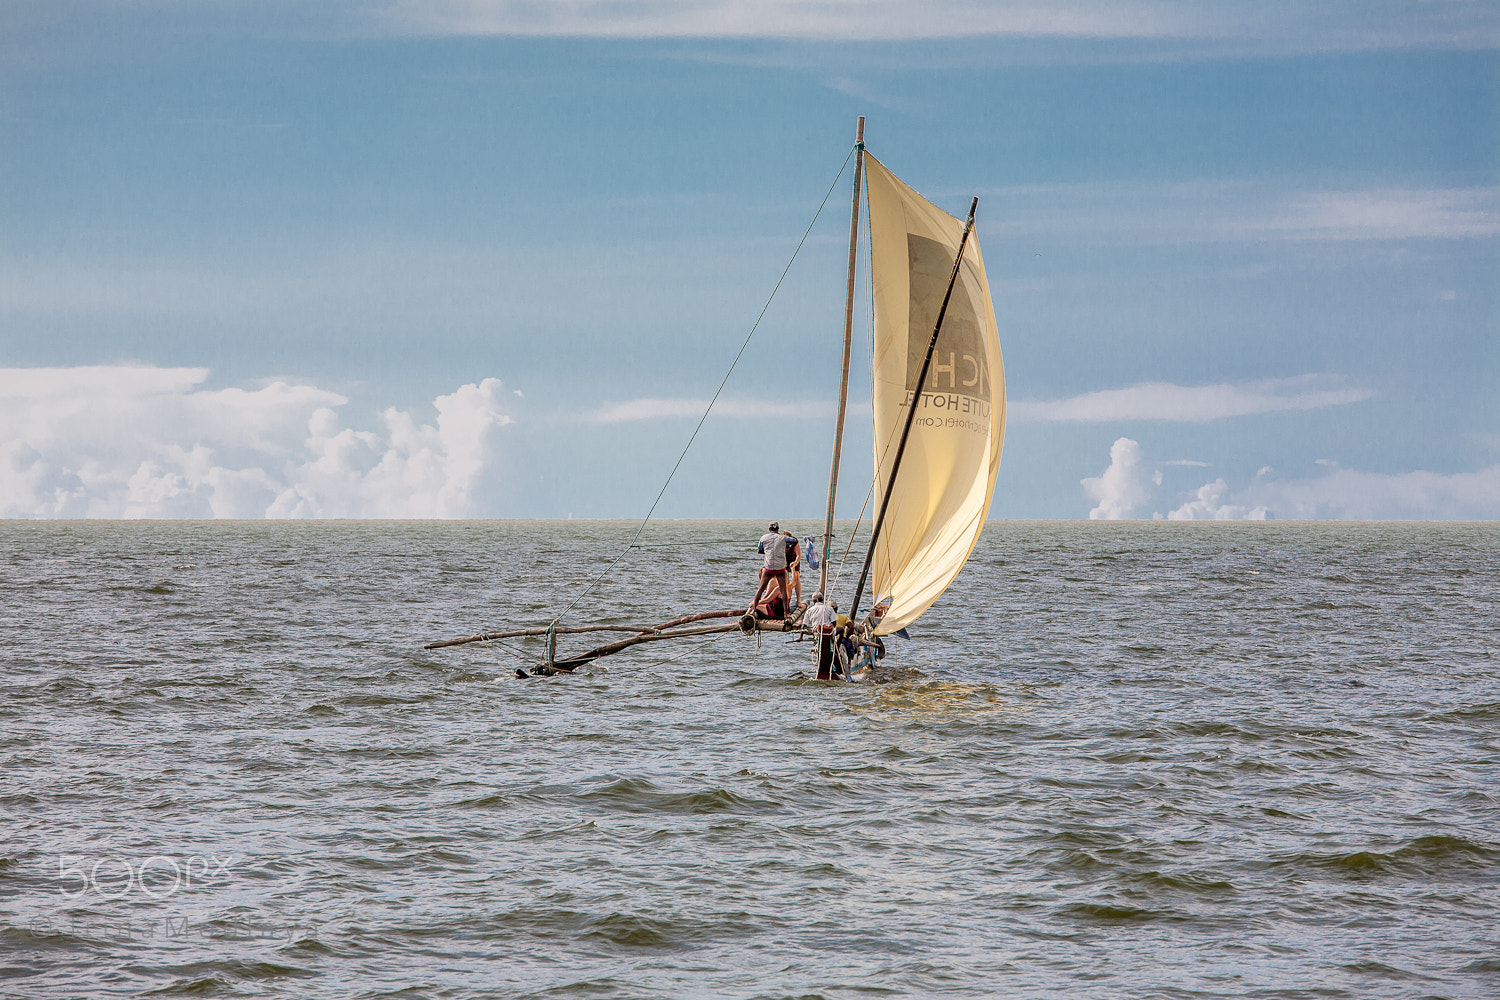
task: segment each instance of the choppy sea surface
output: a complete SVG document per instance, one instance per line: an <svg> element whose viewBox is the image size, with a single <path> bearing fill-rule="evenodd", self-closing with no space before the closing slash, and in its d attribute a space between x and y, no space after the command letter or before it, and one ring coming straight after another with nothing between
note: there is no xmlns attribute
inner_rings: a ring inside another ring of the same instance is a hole
<svg viewBox="0 0 1500 1000"><path fill-rule="evenodd" d="M1500 997L1500 525L991 523L958 582L895 648L908 679L880 686L809 681L808 648L772 634L662 643L617 655L585 675L517 680L513 667L542 655L538 640L423 651L424 641L543 620L566 606L629 540L634 524L553 522L1 523L0 555L0 996L523 997ZM645 622L743 602L755 584L757 522L672 522L656 525L570 617Z"/></svg>

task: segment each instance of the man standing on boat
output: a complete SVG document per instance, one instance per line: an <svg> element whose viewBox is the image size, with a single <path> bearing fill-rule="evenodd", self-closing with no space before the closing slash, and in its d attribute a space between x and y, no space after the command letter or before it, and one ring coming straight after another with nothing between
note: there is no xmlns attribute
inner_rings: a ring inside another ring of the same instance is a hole
<svg viewBox="0 0 1500 1000"><path fill-rule="evenodd" d="M759 603L762 595L773 580L778 584L784 601L788 601L787 556L788 546L795 540L792 536L781 533L778 522L772 521L769 526L768 533L762 536L757 550L764 555L763 567L760 572L758 588L749 606L751 614ZM789 618L793 610L788 603L786 613Z"/></svg>

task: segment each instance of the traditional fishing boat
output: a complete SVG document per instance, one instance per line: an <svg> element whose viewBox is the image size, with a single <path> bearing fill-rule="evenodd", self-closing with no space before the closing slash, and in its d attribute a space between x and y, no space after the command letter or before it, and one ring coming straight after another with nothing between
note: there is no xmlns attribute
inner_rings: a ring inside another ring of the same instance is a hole
<svg viewBox="0 0 1500 1000"><path fill-rule="evenodd" d="M859 579L847 602L847 624L803 624L828 615L763 618L750 607L684 615L655 625L564 625L558 618L543 626L486 632L427 644L428 649L492 640L532 637L545 638L545 655L538 672L573 671L604 657L644 643L732 631L802 632L814 637L819 678L838 676L833 647L839 641L875 646L880 638L904 630L935 602L958 575L980 535L993 494L1004 438L1005 402L1003 367L993 306L974 226L977 196L962 221L925 200L864 149L864 117L857 125L840 386L817 591L831 599L829 572L850 367L862 190L867 201L873 309L872 395L874 430L873 491L880 498ZM621 638L572 654L558 655L558 637L601 632L625 633ZM869 615L858 617L870 581L875 598Z"/></svg>

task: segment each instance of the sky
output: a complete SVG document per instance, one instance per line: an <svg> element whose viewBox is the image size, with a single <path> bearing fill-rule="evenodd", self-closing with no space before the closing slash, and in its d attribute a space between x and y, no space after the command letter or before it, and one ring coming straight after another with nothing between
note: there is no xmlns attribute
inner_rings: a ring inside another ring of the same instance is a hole
<svg viewBox="0 0 1500 1000"><path fill-rule="evenodd" d="M0 4L0 517L642 517L661 493L655 516L819 519L825 500L840 358L853 123L865 114L869 149L919 192L958 216L979 196L978 230L1001 330L1010 418L991 518L1500 519L1500 7L1470 0L905 2L735 0L329 0L3 0ZM861 312L838 514L858 515L871 478L866 312ZM674 465L750 331L755 333L679 468Z"/></svg>

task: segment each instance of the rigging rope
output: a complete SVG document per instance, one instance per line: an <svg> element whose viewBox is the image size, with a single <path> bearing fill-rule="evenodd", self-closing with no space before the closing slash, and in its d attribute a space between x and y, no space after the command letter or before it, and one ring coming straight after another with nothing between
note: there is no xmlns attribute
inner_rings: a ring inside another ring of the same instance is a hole
<svg viewBox="0 0 1500 1000"><path fill-rule="evenodd" d="M497 647L502 648L509 652L524 664L534 665L541 662L525 651L500 640L489 640L482 648L487 649L497 663L503 663L495 651Z"/></svg>
<svg viewBox="0 0 1500 1000"><path fill-rule="evenodd" d="M758 328L795 260L837 185L856 149L857 145L850 148L845 160L792 254L720 384L704 411L662 487L629 543L551 623L560 623L573 609L634 547L672 480Z"/></svg>
<svg viewBox="0 0 1500 1000"><path fill-rule="evenodd" d="M874 490L874 480L868 490L859 515L850 533L849 539L830 587L830 595L836 587L843 571L846 560L855 539Z"/></svg>
<svg viewBox="0 0 1500 1000"><path fill-rule="evenodd" d="M732 632L725 632L695 644L689 649L679 654L647 664L647 666L660 666L699 651L709 645L733 634Z"/></svg>

